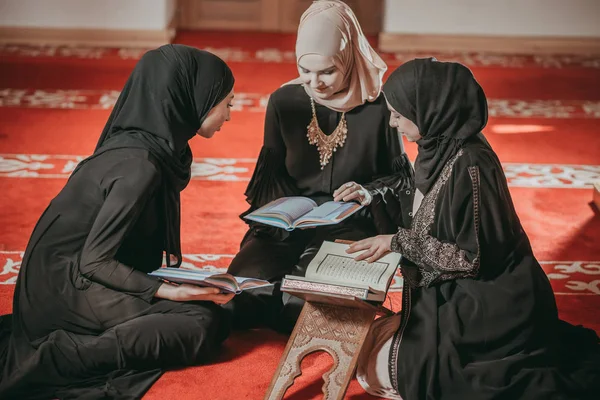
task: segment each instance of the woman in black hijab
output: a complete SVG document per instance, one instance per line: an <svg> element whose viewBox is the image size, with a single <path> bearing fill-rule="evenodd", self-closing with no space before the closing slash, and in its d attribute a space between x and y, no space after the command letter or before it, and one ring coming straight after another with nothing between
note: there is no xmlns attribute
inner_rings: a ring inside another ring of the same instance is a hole
<svg viewBox="0 0 600 400"><path fill-rule="evenodd" d="M582 399L597 398L600 379L600 350L595 332L560 321L550 283L533 254L528 238L521 225L514 208L500 162L481 132L487 121L487 102L483 91L469 70L460 64L439 62L432 59L417 59L403 65L391 74L383 89L392 115L390 123L419 145L415 166L416 195L412 205L412 220L409 227L400 227L395 235L379 236L355 243L348 251L368 250L360 258L377 259L391 250L403 254L402 271L405 280L402 313L376 322L361 356L358 378L369 393L395 399Z"/></svg>
<svg viewBox="0 0 600 400"><path fill-rule="evenodd" d="M15 290L12 315L1 317L0 360L3 369L0 385L0 399L86 398L139 399L165 369L190 365L206 360L228 333L228 325L217 305L229 301L231 296L218 294L218 290L187 285L173 286L146 275L161 266L164 251L169 266L181 265L180 232L180 193L190 180L192 156L188 143L196 134L210 138L229 117L234 79L228 66L216 56L194 48L180 45L167 45L146 53L133 70L109 118L93 155L79 164L60 193L53 199L35 227L24 255Z"/></svg>

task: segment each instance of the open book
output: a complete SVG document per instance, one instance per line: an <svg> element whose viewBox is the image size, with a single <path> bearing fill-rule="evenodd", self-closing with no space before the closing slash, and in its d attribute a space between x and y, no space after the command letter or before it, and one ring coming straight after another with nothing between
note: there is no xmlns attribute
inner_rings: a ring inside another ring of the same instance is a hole
<svg viewBox="0 0 600 400"><path fill-rule="evenodd" d="M364 206L354 202L338 202L330 201L319 206L310 198L298 196L286 197L275 200L245 216L246 219L281 228L291 231L297 228L305 228L326 225L336 224L353 214Z"/></svg>
<svg viewBox="0 0 600 400"><path fill-rule="evenodd" d="M354 306L361 300L382 303L385 299L389 287L398 267L401 257L400 253L391 253L372 263L354 260L360 253L347 254L346 250L350 245L325 241L314 258L310 263L304 277L286 275L282 283L281 290L310 301L322 302Z"/></svg>
<svg viewBox="0 0 600 400"><path fill-rule="evenodd" d="M231 293L240 294L242 291L259 287L273 286L270 282L263 280L252 278L237 277L227 273L223 273L197 270L191 270L179 268L163 267L148 274L170 282L179 283L184 283L208 287L215 287L220 289L225 293Z"/></svg>

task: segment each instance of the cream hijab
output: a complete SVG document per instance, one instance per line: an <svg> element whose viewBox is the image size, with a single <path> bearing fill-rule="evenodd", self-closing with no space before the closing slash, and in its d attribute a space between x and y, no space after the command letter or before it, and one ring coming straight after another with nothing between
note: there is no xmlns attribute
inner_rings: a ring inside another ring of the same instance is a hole
<svg viewBox="0 0 600 400"><path fill-rule="evenodd" d="M373 49L368 42L355 15L349 6L338 0L319 0L313 2L311 6L305 11L301 18L297 36L296 49L296 58L298 63L304 55L315 54L331 58L334 64L344 75L345 89L325 99L318 98L308 86L304 85L307 94L318 103L338 112L345 112L363 104L367 101L371 102L377 99L381 92L383 75L387 69L387 65ZM301 84L302 80L298 78L287 84Z"/></svg>

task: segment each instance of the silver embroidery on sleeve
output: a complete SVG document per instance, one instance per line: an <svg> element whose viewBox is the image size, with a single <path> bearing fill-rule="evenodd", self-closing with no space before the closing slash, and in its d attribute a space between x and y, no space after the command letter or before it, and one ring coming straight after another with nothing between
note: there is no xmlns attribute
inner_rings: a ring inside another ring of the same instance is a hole
<svg viewBox="0 0 600 400"><path fill-rule="evenodd" d="M478 243L478 252L473 262L468 261L465 252L452 243L444 243L433 237L429 233L435 218L435 208L437 199L443 185L448 181L456 161L463 153L462 148L454 158L447 163L435 184L424 199L412 222L411 229L400 229L393 239L392 250L400 252L417 266L403 268L403 275L411 286L428 286L434 283L446 280L476 276L478 272L480 256ZM469 167L468 171L472 180L474 221L477 241L479 230L479 172L477 167Z"/></svg>

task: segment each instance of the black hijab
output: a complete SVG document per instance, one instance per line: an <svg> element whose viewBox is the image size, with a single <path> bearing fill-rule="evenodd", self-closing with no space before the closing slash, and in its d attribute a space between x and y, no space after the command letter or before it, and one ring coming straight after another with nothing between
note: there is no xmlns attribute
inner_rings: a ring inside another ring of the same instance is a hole
<svg viewBox="0 0 600 400"><path fill-rule="evenodd" d="M192 154L188 142L197 132L210 110L224 99L233 88L234 80L231 70L220 58L208 52L184 45L168 44L147 52L142 56L125 84L100 137L93 155L82 162L78 168L88 160L108 151L121 148L138 148L147 149L159 163L163 174L163 200L165 236L165 248L167 265L171 266L170 254L176 256L177 260L174 266L181 265L180 220L180 191L186 187L191 177Z"/></svg>
<svg viewBox="0 0 600 400"><path fill-rule="evenodd" d="M428 192L437 179L446 163L457 153L465 141L479 134L486 125L488 114L487 101L483 90L477 82L468 68L458 63L440 62L432 58L411 60L397 68L389 77L383 87L383 91L387 100L396 111L413 122L419 129L422 139L417 141L418 153L415 163L415 182L418 189L424 194Z"/></svg>

